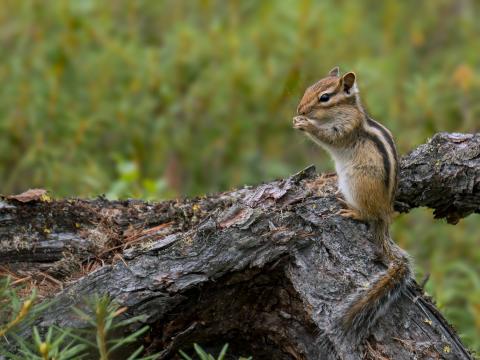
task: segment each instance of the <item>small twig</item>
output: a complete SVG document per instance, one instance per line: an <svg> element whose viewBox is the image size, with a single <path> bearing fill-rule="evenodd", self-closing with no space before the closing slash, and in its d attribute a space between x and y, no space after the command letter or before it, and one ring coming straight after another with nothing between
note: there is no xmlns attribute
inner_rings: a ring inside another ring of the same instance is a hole
<svg viewBox="0 0 480 360"><path fill-rule="evenodd" d="M370 342L367 341L367 346L368 354L372 359L377 360L391 360L390 358L386 357L377 350L372 347L370 343Z"/></svg>
<svg viewBox="0 0 480 360"><path fill-rule="evenodd" d="M115 253L115 256L114 254L113 259L118 259L124 264L126 268L130 269L129 267L122 256L121 257L120 253Z"/></svg>
<svg viewBox="0 0 480 360"><path fill-rule="evenodd" d="M16 280L11 283L12 286L15 285L22 283L31 279L32 278L30 274L29 276L23 277L25 278L20 278Z"/></svg>
<svg viewBox="0 0 480 360"><path fill-rule="evenodd" d="M106 249L99 254L100 257L117 249L121 248L126 249L126 247L133 244L141 241L145 239L146 236L152 235L156 232L166 227L170 226L174 222L168 222L163 224L162 224L149 229L144 230L138 233L125 238L122 244Z"/></svg>
<svg viewBox="0 0 480 360"><path fill-rule="evenodd" d="M426 273L423 278L420 284L421 289L424 290L425 288L425 286L428 281L430 277L430 273Z"/></svg>
<svg viewBox="0 0 480 360"><path fill-rule="evenodd" d="M401 343L411 352L413 352L415 351L415 347L412 345L412 341L407 340L398 338L399 337L392 337L392 339Z"/></svg>
<svg viewBox="0 0 480 360"><path fill-rule="evenodd" d="M124 243L124 245L129 244L136 241L144 236L153 234L159 230L160 230L173 224L173 221L165 223L164 223L149 229L142 231L138 234L135 234L129 237L125 238Z"/></svg>
<svg viewBox="0 0 480 360"><path fill-rule="evenodd" d="M8 275L18 280L19 279L23 279L15 273L10 270L6 267L4 266L0 266L0 275Z"/></svg>
<svg viewBox="0 0 480 360"><path fill-rule="evenodd" d="M63 282L62 282L50 275L41 271L39 271L39 274L43 276L44 278L49 280L54 283L60 286L63 291Z"/></svg>

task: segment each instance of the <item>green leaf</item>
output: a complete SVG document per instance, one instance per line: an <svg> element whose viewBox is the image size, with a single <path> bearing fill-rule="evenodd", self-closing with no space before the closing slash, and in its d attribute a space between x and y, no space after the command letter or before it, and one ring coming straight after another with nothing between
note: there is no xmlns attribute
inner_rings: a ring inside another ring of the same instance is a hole
<svg viewBox="0 0 480 360"><path fill-rule="evenodd" d="M180 355L186 360L194 360L186 354L186 353L181 350L179 350Z"/></svg>
<svg viewBox="0 0 480 360"><path fill-rule="evenodd" d="M227 352L229 345L227 342L223 347L218 357L218 360L224 360L224 358Z"/></svg>
<svg viewBox="0 0 480 360"><path fill-rule="evenodd" d="M194 343L194 348L197 354L201 359L202 360L209 360L209 357L207 353L196 343Z"/></svg>

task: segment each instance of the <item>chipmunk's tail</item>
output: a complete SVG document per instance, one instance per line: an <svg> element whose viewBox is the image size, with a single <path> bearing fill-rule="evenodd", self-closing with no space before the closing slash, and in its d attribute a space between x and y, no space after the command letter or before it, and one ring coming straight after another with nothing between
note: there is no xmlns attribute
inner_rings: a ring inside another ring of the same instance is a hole
<svg viewBox="0 0 480 360"><path fill-rule="evenodd" d="M379 317L386 313L389 308L399 297L406 288L412 276L412 271L410 265L410 261L406 253L390 240L388 229L388 223L379 221L373 224L374 228L374 232L378 245L382 247L382 251L388 264L388 268L373 279L369 286L355 293L348 303L340 317L339 327L341 332L348 340L358 344L362 342L370 333L371 328L375 324Z"/></svg>
<svg viewBox="0 0 480 360"><path fill-rule="evenodd" d="M360 289L344 302L334 322L321 333L319 343L323 355L322 359L335 360L343 359L345 354L350 354L348 359L360 359L358 346L370 335L372 328L380 317L384 315L406 289L412 279L412 272L409 258L406 252L397 246L390 238L387 221L377 221L373 224L374 239L386 265L388 266L386 270L379 273L370 283L367 287Z"/></svg>

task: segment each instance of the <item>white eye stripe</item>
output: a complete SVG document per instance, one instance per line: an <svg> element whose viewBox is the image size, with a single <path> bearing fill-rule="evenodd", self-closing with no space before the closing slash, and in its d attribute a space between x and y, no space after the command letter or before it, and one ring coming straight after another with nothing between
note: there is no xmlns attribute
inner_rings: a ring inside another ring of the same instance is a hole
<svg viewBox="0 0 480 360"><path fill-rule="evenodd" d="M332 87L330 88L329 88L319 94L319 97L323 95L324 94L330 94L328 95L332 96L336 94L337 94L338 90L336 87Z"/></svg>

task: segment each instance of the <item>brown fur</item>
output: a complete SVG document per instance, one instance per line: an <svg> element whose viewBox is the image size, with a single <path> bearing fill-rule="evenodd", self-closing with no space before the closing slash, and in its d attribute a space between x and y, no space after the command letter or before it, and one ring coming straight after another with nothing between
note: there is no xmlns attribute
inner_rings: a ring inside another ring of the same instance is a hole
<svg viewBox="0 0 480 360"><path fill-rule="evenodd" d="M302 98L296 112L302 117L306 117L303 121L297 120L297 128L306 131L313 139L337 148L351 148L353 155L351 163L356 164L348 169L347 175L352 181L352 191L356 200L356 205L348 204L359 212L363 220L370 220L381 219L388 222L392 213L393 193L385 187L383 179L392 175L385 173L382 157L374 143L368 140L366 135L375 136L368 129L366 117L357 95L344 90L347 83L349 90L353 88L355 77L354 73L348 73L342 77L336 76L329 76L320 80L308 88ZM320 96L325 93L332 94L330 100L324 103L319 101Z"/></svg>
<svg viewBox="0 0 480 360"><path fill-rule="evenodd" d="M379 279L375 284L375 285L369 293L359 301L352 305L349 309L345 314L344 321L344 326L350 327L354 319L357 314L363 311L363 309L374 304L377 300L382 298L387 293L391 291L395 285L396 281L400 281L406 275L406 270L404 266L399 262L395 262L387 271L385 276Z"/></svg>
<svg viewBox="0 0 480 360"><path fill-rule="evenodd" d="M294 119L294 128L301 130L330 153L335 161L339 182L339 187L344 196L348 208L340 211L340 215L358 220L367 221L371 224L378 254L388 267L387 271L376 276L369 287L356 292L341 314L339 322L332 333L341 338L348 337L354 345L363 341L376 321L400 295L410 280L411 274L408 258L404 252L390 241L389 230L397 180L397 157L394 143L390 133L387 129L367 116L360 102L353 72L340 77L337 69L332 69L328 76L307 88L297 109L297 115ZM320 101L320 97L327 92L331 96L327 101Z"/></svg>
<svg viewBox="0 0 480 360"><path fill-rule="evenodd" d="M392 212L392 200L390 192L384 187L383 177L385 176L381 157L374 145L371 142L365 141L356 149L354 162L357 164L348 174L352 179L354 194L358 208L364 220L368 220L383 219L388 220Z"/></svg>
<svg viewBox="0 0 480 360"><path fill-rule="evenodd" d="M297 113L300 115L304 115L308 117L320 120L332 114L327 112L323 113L324 110L338 106L342 104L352 105L352 101L343 96L340 90L342 89L343 83L343 79L336 76L329 76L320 80L308 88L307 89L304 94L297 109ZM333 94L331 100L325 103L319 102L319 97L326 92ZM342 111L351 111L350 107L345 107ZM341 110L339 107L334 112Z"/></svg>

